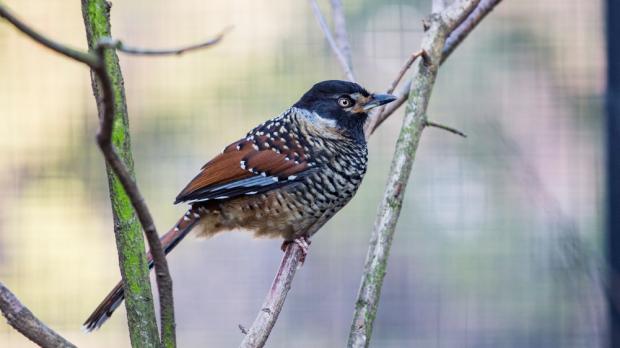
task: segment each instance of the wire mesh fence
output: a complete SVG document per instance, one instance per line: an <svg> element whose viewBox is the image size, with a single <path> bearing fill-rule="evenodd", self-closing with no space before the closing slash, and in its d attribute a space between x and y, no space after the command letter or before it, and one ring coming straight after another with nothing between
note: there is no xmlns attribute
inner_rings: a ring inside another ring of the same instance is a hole
<svg viewBox="0 0 620 348"><path fill-rule="evenodd" d="M600 280L602 244L602 102L604 79L602 6L601 2L505 0L472 34L440 70L428 117L467 132L467 140L430 128L424 134L399 224L372 342L375 347L601 347L606 329L603 291ZM128 346L123 311L119 311L98 333L83 334L79 325L119 277L103 161L93 141L97 119L86 69L35 44L4 24L0 29L0 190L0 277L40 318L82 347ZM343 77L306 2L237 0L204 2L114 2L112 32L127 43L148 47L175 47L207 38L230 24L236 28L218 47L181 57L159 58L120 57L125 76L137 176L161 231L172 225L185 208L171 205L174 197L201 165L256 124L284 110L316 81ZM356 198L314 238L308 260L299 274L270 342L270 347L333 347L345 345L372 223L382 192L400 121L395 115L370 140L370 169ZM242 339L237 324L250 325L261 303L280 258L279 241L253 240L248 233L229 233L207 241L189 240L169 258L174 280L179 346L235 346ZM421 21L430 11L429 1L357 1L345 1L355 69L361 83L370 90L384 90L407 57L418 48L422 33ZM79 5L69 1L46 3L7 1L7 5L39 30L76 47L86 47ZM30 346L26 339L0 323L0 346Z"/></svg>

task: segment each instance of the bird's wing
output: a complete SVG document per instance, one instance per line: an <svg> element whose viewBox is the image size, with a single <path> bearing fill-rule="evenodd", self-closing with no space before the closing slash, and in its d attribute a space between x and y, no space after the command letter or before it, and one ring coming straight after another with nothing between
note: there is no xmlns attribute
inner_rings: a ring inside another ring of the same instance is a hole
<svg viewBox="0 0 620 348"><path fill-rule="evenodd" d="M175 203L184 202L200 202L233 198L239 196L256 194L294 183L314 170L308 156L298 141L291 141L290 137L275 137L262 134L260 135L251 135L230 145L219 155L203 166L201 171L182 191L176 198Z"/></svg>

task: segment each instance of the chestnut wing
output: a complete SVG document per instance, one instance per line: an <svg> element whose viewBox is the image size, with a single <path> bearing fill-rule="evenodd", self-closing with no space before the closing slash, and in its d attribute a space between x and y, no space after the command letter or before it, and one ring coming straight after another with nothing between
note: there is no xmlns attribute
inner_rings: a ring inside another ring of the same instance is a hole
<svg viewBox="0 0 620 348"><path fill-rule="evenodd" d="M201 171L182 191L176 198L175 203L184 202L200 202L227 199L245 195L250 195L261 193L293 183L313 172L312 163L308 161L309 156L302 152L301 146L292 149L284 143L280 143L265 136L258 136L243 139L230 145L219 155L203 166Z"/></svg>

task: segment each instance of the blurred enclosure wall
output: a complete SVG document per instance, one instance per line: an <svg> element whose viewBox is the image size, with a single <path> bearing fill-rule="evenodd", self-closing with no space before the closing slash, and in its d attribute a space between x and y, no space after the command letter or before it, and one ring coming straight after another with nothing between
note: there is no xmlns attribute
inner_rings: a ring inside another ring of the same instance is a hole
<svg viewBox="0 0 620 348"><path fill-rule="evenodd" d="M599 282L602 224L602 101L605 68L601 1L571 0L505 0L443 65L430 103L429 117L467 132L467 140L430 128L424 133L396 235L372 343L374 347L590 347L601 345L606 328L602 290ZM89 336L79 331L81 323L119 277L102 156L95 147L96 113L87 68L38 46L5 23L0 26L0 277L39 317L81 347L128 347L124 308L101 330ZM120 56L127 92L137 177L161 232L167 229L185 209L171 204L176 194L206 161L253 126L289 106L316 81L343 77L305 1L139 1L114 1L112 12L113 35L132 45L146 47L174 47L206 39L231 24L234 30L218 47L177 57L143 58ZM345 345L371 227L382 194L402 111L389 120L370 140L370 170L357 197L314 238L309 258L298 275L269 345L273 347L340 347ZM261 304L281 256L279 241L255 240L245 233L230 233L205 242L190 238L169 258L174 279L179 346L234 347L242 340L237 324L249 326ZM407 57L420 46L422 18L430 12L430 1L356 1L345 1L356 70L361 82L371 90L384 90ZM56 39L84 49L85 37L78 1L4 1L24 20ZM1 321L0 347L27 347L31 344Z"/></svg>

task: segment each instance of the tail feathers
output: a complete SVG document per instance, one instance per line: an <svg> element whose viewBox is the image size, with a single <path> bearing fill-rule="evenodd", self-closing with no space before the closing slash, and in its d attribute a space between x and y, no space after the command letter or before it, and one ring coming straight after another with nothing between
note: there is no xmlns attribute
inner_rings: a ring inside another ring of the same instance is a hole
<svg viewBox="0 0 620 348"><path fill-rule="evenodd" d="M85 322L82 327L85 332L90 332L101 327L111 316L124 300L124 291L122 282L119 282L89 317Z"/></svg>
<svg viewBox="0 0 620 348"><path fill-rule="evenodd" d="M119 282L87 319L83 325L83 331L90 332L99 328L107 321L124 300L124 291L122 282ZM177 223L174 228L163 235L160 239L165 253L167 254L175 248L193 228L197 224L205 210L197 208L191 208ZM150 251L147 256L149 270L153 268L153 260Z"/></svg>

